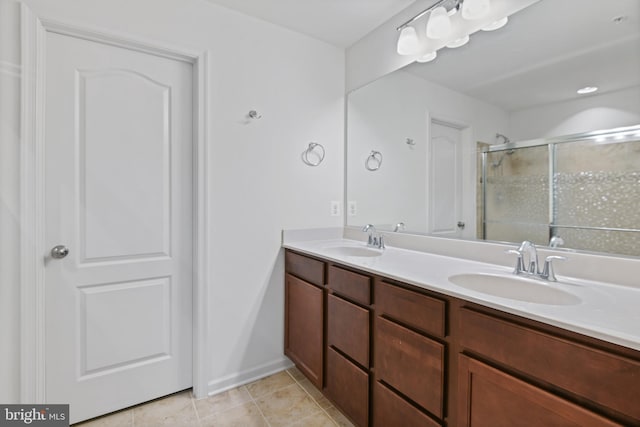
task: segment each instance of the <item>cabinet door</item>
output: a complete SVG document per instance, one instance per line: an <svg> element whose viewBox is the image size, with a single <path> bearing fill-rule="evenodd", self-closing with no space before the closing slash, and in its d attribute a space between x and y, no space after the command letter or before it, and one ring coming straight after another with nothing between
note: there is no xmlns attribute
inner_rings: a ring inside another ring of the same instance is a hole
<svg viewBox="0 0 640 427"><path fill-rule="evenodd" d="M347 301L333 295L329 295L327 301L327 345L338 349L363 367L368 369L369 365L369 311Z"/></svg>
<svg viewBox="0 0 640 427"><path fill-rule="evenodd" d="M459 355L459 400L459 418L462 426L471 427L531 427L535 426L574 427L606 427L620 425L610 421L579 406L464 355Z"/></svg>
<svg viewBox="0 0 640 427"><path fill-rule="evenodd" d="M373 386L373 427L389 427L393 426L422 427L440 427L441 424L430 418L414 406L379 382L375 382Z"/></svg>
<svg viewBox="0 0 640 427"><path fill-rule="evenodd" d="M368 426L369 398L369 374L355 365L341 355L332 348L328 348L327 353L327 369L326 392L328 396L357 426L364 427Z"/></svg>
<svg viewBox="0 0 640 427"><path fill-rule="evenodd" d="M322 388L323 370L323 289L310 284L287 273L285 291L285 353L309 379L317 388Z"/></svg>
<svg viewBox="0 0 640 427"><path fill-rule="evenodd" d="M424 408L437 418L442 419L443 415L444 389L444 345L378 316L375 323L374 366L377 378L392 387Z"/></svg>

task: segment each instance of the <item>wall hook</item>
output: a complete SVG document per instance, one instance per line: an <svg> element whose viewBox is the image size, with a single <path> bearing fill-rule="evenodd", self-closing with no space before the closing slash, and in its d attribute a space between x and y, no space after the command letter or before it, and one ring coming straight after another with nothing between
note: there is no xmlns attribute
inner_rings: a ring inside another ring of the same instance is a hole
<svg viewBox="0 0 640 427"><path fill-rule="evenodd" d="M415 140L411 138L406 138L406 144L410 145L411 146L415 146L416 144Z"/></svg>
<svg viewBox="0 0 640 427"><path fill-rule="evenodd" d="M248 112L248 117L252 119L261 119L262 117L261 113L260 115L256 110L252 110Z"/></svg>

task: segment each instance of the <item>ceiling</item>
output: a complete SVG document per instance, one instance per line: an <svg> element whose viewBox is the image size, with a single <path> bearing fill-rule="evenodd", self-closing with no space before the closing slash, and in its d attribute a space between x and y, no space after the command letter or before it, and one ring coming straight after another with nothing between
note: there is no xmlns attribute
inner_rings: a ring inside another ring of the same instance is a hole
<svg viewBox="0 0 640 427"><path fill-rule="evenodd" d="M310 36L344 48L349 47L393 16L415 2L415 0L207 0L211 2Z"/></svg>
<svg viewBox="0 0 640 427"><path fill-rule="evenodd" d="M456 49L440 49L437 60L424 64L414 63L404 68L410 73L510 111L577 98L576 89L586 86L598 86L600 94L640 85L640 0L541 0L531 6L511 16L507 26L494 32L477 32L466 46ZM207 0L211 2L319 39L340 47L349 47L387 20L412 4L416 0ZM626 16L621 23L613 23L613 17ZM421 20L426 26L426 17Z"/></svg>
<svg viewBox="0 0 640 427"><path fill-rule="evenodd" d="M471 36L471 40L467 45L457 49L440 49L437 60L424 64L414 63L404 69L410 73L510 111L577 98L576 89L587 86L596 86L600 88L596 95L640 85L640 2L636 0L543 0L511 16L507 26L494 32L479 32ZM626 16L620 23L613 22L613 17Z"/></svg>

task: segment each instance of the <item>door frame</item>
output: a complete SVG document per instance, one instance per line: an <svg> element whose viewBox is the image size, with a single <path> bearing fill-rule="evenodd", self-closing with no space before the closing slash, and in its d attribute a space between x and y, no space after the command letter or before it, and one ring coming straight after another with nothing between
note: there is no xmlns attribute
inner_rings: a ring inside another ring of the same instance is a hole
<svg viewBox="0 0 640 427"><path fill-rule="evenodd" d="M209 349L207 344L208 332L207 308L209 276L207 265L209 242L209 211L212 199L209 190L209 160L207 114L210 103L208 95L210 65L208 51L198 52L169 45L163 42L142 40L127 34L82 27L37 17L23 2L21 8L21 50L22 54L20 180L20 335L21 339L20 398L21 403L46 403L45 294L45 266L43 261L47 250L44 243L45 221L44 190L44 124L46 36L49 32L107 44L189 63L193 65L193 191L194 197L193 216L193 301L192 305L193 363L192 382L194 395L198 398L207 396Z"/></svg>

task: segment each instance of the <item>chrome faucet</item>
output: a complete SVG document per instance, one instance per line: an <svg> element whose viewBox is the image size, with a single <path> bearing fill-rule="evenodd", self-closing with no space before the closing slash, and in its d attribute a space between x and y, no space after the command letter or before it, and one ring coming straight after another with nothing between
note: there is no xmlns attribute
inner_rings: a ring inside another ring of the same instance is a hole
<svg viewBox="0 0 640 427"><path fill-rule="evenodd" d="M549 247L554 248L556 248L564 244L565 243L562 237L555 235L556 236L552 236L549 242Z"/></svg>
<svg viewBox="0 0 640 427"><path fill-rule="evenodd" d="M362 232L368 232L368 237L367 246L380 249L384 249L385 247L383 236L378 233L377 232L373 224L368 224L363 227Z"/></svg>
<svg viewBox="0 0 640 427"><path fill-rule="evenodd" d="M538 259L537 250L534 244L530 241L523 241L517 251L523 254L526 252L528 253L528 264L524 264L527 268L527 273L534 275L538 274Z"/></svg>
<svg viewBox="0 0 640 427"><path fill-rule="evenodd" d="M531 241L523 241L517 250L513 249L505 251L508 253L517 255L516 265L513 273L517 275L524 274L540 278L549 281L557 281L553 267L553 260L566 260L566 257L553 255L545 257L545 260L542 271L539 271L538 266L538 256L536 247ZM528 256L528 264L525 264L524 258L525 252Z"/></svg>
<svg viewBox="0 0 640 427"><path fill-rule="evenodd" d="M394 232L404 231L406 227L405 226L404 222L400 222L396 224L394 228Z"/></svg>

